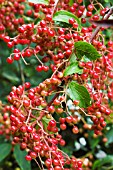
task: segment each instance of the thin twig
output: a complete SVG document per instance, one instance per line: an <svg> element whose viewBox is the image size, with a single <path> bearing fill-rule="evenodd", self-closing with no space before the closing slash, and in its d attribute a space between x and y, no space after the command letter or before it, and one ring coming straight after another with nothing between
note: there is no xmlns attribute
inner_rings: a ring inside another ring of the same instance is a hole
<svg viewBox="0 0 113 170"><path fill-rule="evenodd" d="M59 65L52 75L51 78L57 73L59 68L66 62L69 60L67 59L65 60L60 64Z"/></svg>
<svg viewBox="0 0 113 170"><path fill-rule="evenodd" d="M43 165L42 160L39 153L38 152L38 156L40 160L42 168L42 170L44 170L44 166Z"/></svg>
<svg viewBox="0 0 113 170"><path fill-rule="evenodd" d="M27 63L21 53L21 57L23 61L25 64L25 65L29 65L29 63Z"/></svg>
<svg viewBox="0 0 113 170"><path fill-rule="evenodd" d="M34 159L38 166L40 170L42 170L42 169L39 164L37 160L35 159Z"/></svg>
<svg viewBox="0 0 113 170"><path fill-rule="evenodd" d="M30 108L28 116L26 123L26 126L29 122L32 110Z"/></svg>
<svg viewBox="0 0 113 170"><path fill-rule="evenodd" d="M34 54L37 59L40 63L42 66L43 64L44 63L40 60L35 51L34 50ZM31 47L30 47L29 48L33 50L35 49Z"/></svg>
<svg viewBox="0 0 113 170"><path fill-rule="evenodd" d="M53 7L52 15L52 17L57 6L59 0L55 0L54 9Z"/></svg>
<svg viewBox="0 0 113 170"><path fill-rule="evenodd" d="M90 115L86 113L83 109L79 107L80 110L87 116L91 117L95 117L95 115Z"/></svg>
<svg viewBox="0 0 113 170"><path fill-rule="evenodd" d="M36 107L31 107L32 110L43 111L46 113L50 113L49 112L43 109L35 108Z"/></svg>

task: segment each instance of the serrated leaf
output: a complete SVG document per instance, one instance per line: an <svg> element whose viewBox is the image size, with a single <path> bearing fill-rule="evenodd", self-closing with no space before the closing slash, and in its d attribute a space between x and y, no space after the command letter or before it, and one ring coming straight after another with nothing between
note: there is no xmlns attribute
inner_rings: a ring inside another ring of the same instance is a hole
<svg viewBox="0 0 113 170"><path fill-rule="evenodd" d="M79 106L83 108L88 108L86 107L90 106L91 99L89 93L85 87L81 85L80 85L74 81L73 81L68 84L69 88L69 92L68 92L71 99L74 100L78 100L79 102Z"/></svg>
<svg viewBox="0 0 113 170"><path fill-rule="evenodd" d="M74 73L82 74L83 73L83 69L82 69L78 66L78 62L77 61L73 63L72 63L66 68L64 72L64 76L66 76L70 75Z"/></svg>
<svg viewBox="0 0 113 170"><path fill-rule="evenodd" d="M31 2L35 4L43 4L48 5L49 3L49 1L47 0L28 0L28 2Z"/></svg>
<svg viewBox="0 0 113 170"><path fill-rule="evenodd" d="M110 164L110 166L113 161L113 155L109 155L107 156L106 157L99 160L96 160L93 165L92 170L100 170L102 166L106 164ZM107 170L107 166L106 169Z"/></svg>
<svg viewBox="0 0 113 170"><path fill-rule="evenodd" d="M12 145L9 143L2 143L4 144L0 144L0 161L1 161L7 156L8 156L11 151Z"/></svg>
<svg viewBox="0 0 113 170"><path fill-rule="evenodd" d="M77 22L79 26L79 28L81 28L81 24L79 18L72 13L65 10L61 10L57 12L53 15L53 20L56 21L63 22L69 24L69 20L70 18L74 18Z"/></svg>
<svg viewBox="0 0 113 170"><path fill-rule="evenodd" d="M20 146L19 145L15 145L14 150L14 156L17 162L21 169L22 170L31 170L31 166L30 162L29 162L25 160L25 155L26 157L27 153L25 150L23 151L20 150Z"/></svg>
<svg viewBox="0 0 113 170"><path fill-rule="evenodd" d="M76 42L74 46L75 46L75 53L77 57L77 58L82 59L83 56L85 56L89 59L91 60L95 60L101 57L101 56L98 52L94 46L86 42L81 41L77 41L79 42Z"/></svg>

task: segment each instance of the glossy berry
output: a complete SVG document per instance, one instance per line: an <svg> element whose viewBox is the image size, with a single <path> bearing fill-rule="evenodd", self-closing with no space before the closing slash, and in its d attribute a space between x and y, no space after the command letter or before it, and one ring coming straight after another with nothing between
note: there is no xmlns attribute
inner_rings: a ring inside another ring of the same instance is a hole
<svg viewBox="0 0 113 170"><path fill-rule="evenodd" d="M55 127L56 125L56 121L55 120L51 120L49 123L50 128L51 127Z"/></svg>
<svg viewBox="0 0 113 170"><path fill-rule="evenodd" d="M25 158L27 161L31 161L32 159L30 155L26 155Z"/></svg>
<svg viewBox="0 0 113 170"><path fill-rule="evenodd" d="M6 60L8 64L12 64L13 62L13 58L9 57L6 59Z"/></svg>

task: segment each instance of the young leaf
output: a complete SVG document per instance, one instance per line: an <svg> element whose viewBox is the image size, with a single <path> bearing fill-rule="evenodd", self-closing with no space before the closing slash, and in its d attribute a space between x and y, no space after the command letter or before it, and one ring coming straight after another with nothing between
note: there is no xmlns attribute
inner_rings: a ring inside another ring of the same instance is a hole
<svg viewBox="0 0 113 170"><path fill-rule="evenodd" d="M12 146L10 143L2 143L4 144L0 144L0 161L1 161L7 156L8 156L11 150Z"/></svg>
<svg viewBox="0 0 113 170"><path fill-rule="evenodd" d="M43 123L45 129L47 129L48 124L51 119L46 118L46 117L45 115L42 119L42 123Z"/></svg>
<svg viewBox="0 0 113 170"><path fill-rule="evenodd" d="M31 17L25 16L23 16L26 23L27 21L29 23L34 21Z"/></svg>
<svg viewBox="0 0 113 170"><path fill-rule="evenodd" d="M98 52L94 47L94 46L86 42L82 41L79 41L75 43L75 50L76 56L80 59L85 55L88 59L93 60L95 60L101 57L101 56Z"/></svg>
<svg viewBox="0 0 113 170"><path fill-rule="evenodd" d="M84 69L82 69L78 66L78 62L77 61L73 63L72 63L66 68L64 72L64 76L66 76L70 75L74 73L82 74L83 70Z"/></svg>
<svg viewBox="0 0 113 170"><path fill-rule="evenodd" d="M58 21L63 22L69 24L69 20L70 18L74 18L77 22L79 26L79 28L81 28L81 24L79 18L70 12L69 12L65 10L61 10L57 12L56 12L53 17L54 22L55 21Z"/></svg>
<svg viewBox="0 0 113 170"><path fill-rule="evenodd" d="M34 22L35 26L37 24L38 25L40 23L41 19L39 18L37 18Z"/></svg>
<svg viewBox="0 0 113 170"><path fill-rule="evenodd" d="M47 0L28 0L28 2L31 2L35 4L43 4L48 5L49 3L49 1Z"/></svg>
<svg viewBox="0 0 113 170"><path fill-rule="evenodd" d="M72 53L69 60L70 63L74 63L76 61L76 57L75 53Z"/></svg>
<svg viewBox="0 0 113 170"><path fill-rule="evenodd" d="M69 0L69 6L72 6L74 2L73 0Z"/></svg>
<svg viewBox="0 0 113 170"><path fill-rule="evenodd" d="M84 55L81 60L81 61L85 62L89 62L91 60Z"/></svg>
<svg viewBox="0 0 113 170"><path fill-rule="evenodd" d="M14 156L17 162L21 169L22 170L31 170L31 166L30 162L29 162L25 160L25 155L26 157L27 153L25 150L23 151L20 150L20 146L19 145L15 145L14 150Z"/></svg>
<svg viewBox="0 0 113 170"><path fill-rule="evenodd" d="M89 93L85 87L81 85L80 85L74 81L72 81L68 84L69 88L69 92L68 92L71 99L74 100L78 100L80 102L79 105L79 106L83 108L88 108L86 107L90 106L91 99Z"/></svg>

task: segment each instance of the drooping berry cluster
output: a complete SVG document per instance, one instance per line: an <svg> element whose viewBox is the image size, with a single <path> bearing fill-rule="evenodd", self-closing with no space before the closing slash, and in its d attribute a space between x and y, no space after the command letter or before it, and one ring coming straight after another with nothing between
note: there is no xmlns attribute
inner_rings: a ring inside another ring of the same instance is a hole
<svg viewBox="0 0 113 170"><path fill-rule="evenodd" d="M66 166L64 165L71 164L72 169L80 170L80 169L82 165L81 161L77 160L74 158L72 159L62 153L62 151L58 149L58 144L59 144L64 147L65 143L65 142L62 138L62 136L58 134L58 128L55 120L53 119L52 114L55 112L61 115L64 111L61 105L62 99L62 95L61 97L57 99L57 95L55 95L50 103L47 103L46 98L47 96L51 95L51 93L54 88L55 91L55 86L62 82L57 78L50 78L52 79L47 79L42 83L38 86L34 88L30 88L30 85L27 81L24 86L19 86L18 88L14 87L13 86L12 91L8 97L8 99L12 105L10 108L11 116L10 114L11 126L11 130L13 134L14 138L12 142L13 145L17 144L15 143L20 143L20 147L22 150L26 149L29 151L27 157L26 155L26 160L30 161L31 159L35 159L38 157L45 160L45 164L48 169L50 169L54 166L54 169L63 169L61 168ZM73 117L66 117L66 122L71 124L73 120L73 133L79 133L77 129L76 132L75 132L74 119ZM63 119L64 118L60 118L61 124ZM25 91L25 89L26 88L29 90ZM75 160L74 162L72 161Z"/></svg>

